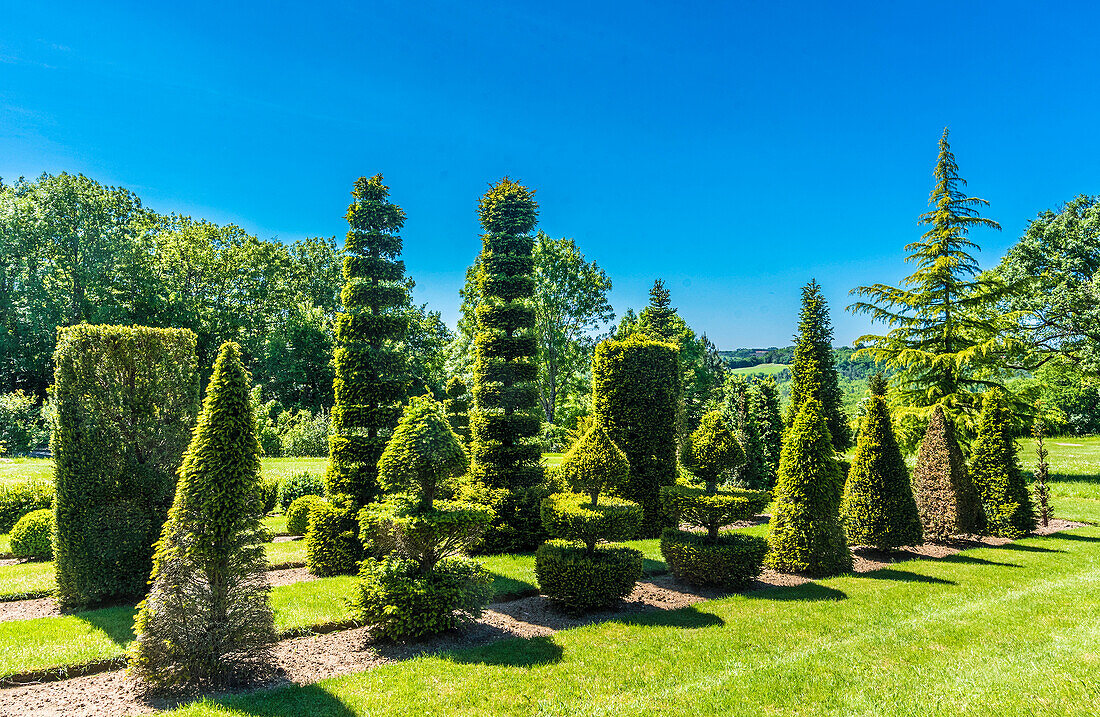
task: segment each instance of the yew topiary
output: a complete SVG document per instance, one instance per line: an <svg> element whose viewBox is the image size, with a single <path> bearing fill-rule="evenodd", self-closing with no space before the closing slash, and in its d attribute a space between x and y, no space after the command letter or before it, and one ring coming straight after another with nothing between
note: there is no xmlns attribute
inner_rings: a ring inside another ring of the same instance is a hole
<svg viewBox="0 0 1100 717"><path fill-rule="evenodd" d="M912 486L925 540L944 541L962 534L979 534L985 529L985 518L979 495L967 468L963 454L955 435L954 427L938 404L933 408L930 421L920 446L912 476Z"/></svg>
<svg viewBox="0 0 1100 717"><path fill-rule="evenodd" d="M53 556L54 515L51 509L41 509L30 512L19 519L11 530L10 541L11 554L18 558L25 558L37 560L50 560Z"/></svg>
<svg viewBox="0 0 1100 717"><path fill-rule="evenodd" d="M892 428L890 415L886 400L881 393L874 393L866 405L866 412L858 435L855 455L846 482L841 505L841 516L845 526L849 544L889 549L907 545L917 545L923 542L923 532L906 465Z"/></svg>
<svg viewBox="0 0 1100 717"><path fill-rule="evenodd" d="M289 535L305 535L308 529L309 514L315 505L322 503L329 504L325 499L315 495L303 495L292 502L286 511L286 529Z"/></svg>
<svg viewBox="0 0 1100 717"><path fill-rule="evenodd" d="M803 573L817 577L839 574L851 569L852 559L839 513L843 482L820 400L811 397L805 400L785 438L775 494L775 508L769 524L767 565L779 571Z"/></svg>
<svg viewBox="0 0 1100 717"><path fill-rule="evenodd" d="M1017 458L1017 450L1012 425L1013 415L1002 390L992 389L984 396L977 437L974 444L971 465L971 472L981 498L990 534L1001 537L1017 538L1034 530L1037 522L1035 509Z"/></svg>
<svg viewBox="0 0 1100 717"><path fill-rule="evenodd" d="M226 686L265 676L271 671L272 648L276 640L264 547L266 536L262 523L260 446L255 434L252 406L249 397L250 378L241 361L239 347L233 343L223 344L214 366L199 420L179 473L175 498L156 550L149 595L141 605L135 623L136 639L130 653L130 671L156 690L189 685Z"/></svg>
<svg viewBox="0 0 1100 717"><path fill-rule="evenodd" d="M469 415L469 402L470 398L468 388L465 382L460 377L453 377L447 382L445 390L447 398L444 400L444 404L448 421L455 432L467 445L470 440Z"/></svg>

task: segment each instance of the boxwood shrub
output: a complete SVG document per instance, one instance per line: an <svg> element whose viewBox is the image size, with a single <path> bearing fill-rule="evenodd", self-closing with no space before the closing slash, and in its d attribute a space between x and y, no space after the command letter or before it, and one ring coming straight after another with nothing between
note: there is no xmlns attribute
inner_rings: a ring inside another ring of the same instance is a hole
<svg viewBox="0 0 1100 717"><path fill-rule="evenodd" d="M54 492L52 485L38 482L28 482L7 486L0 486L0 534L9 533L19 519L31 512L53 506Z"/></svg>
<svg viewBox="0 0 1100 717"><path fill-rule="evenodd" d="M27 514L18 520L11 532L11 552L15 557L43 560L53 559L53 551L54 515L52 509L40 509Z"/></svg>
<svg viewBox="0 0 1100 717"><path fill-rule="evenodd" d="M643 558L641 551L621 545L597 545L591 552L581 543L557 539L543 543L536 552L536 575L541 591L570 613L578 614L593 610L607 608L628 595L642 576Z"/></svg>
<svg viewBox="0 0 1100 717"><path fill-rule="evenodd" d="M677 579L697 585L716 585L726 589L736 589L749 584L760 574L768 546L766 539L733 532L723 532L712 540L705 533L666 529L661 536L660 546L661 552L671 571Z"/></svg>
<svg viewBox="0 0 1100 717"><path fill-rule="evenodd" d="M309 514L313 507L319 503L328 503L322 498L315 495L305 495L292 502L286 512L286 525L287 533L294 535L305 535L308 528Z"/></svg>
<svg viewBox="0 0 1100 717"><path fill-rule="evenodd" d="M353 574L363 555L363 547L358 538L358 526L356 520L349 520L348 513L353 507L347 503L336 505L324 501L313 504L309 511L305 539L308 571L317 576L324 577L345 574Z"/></svg>

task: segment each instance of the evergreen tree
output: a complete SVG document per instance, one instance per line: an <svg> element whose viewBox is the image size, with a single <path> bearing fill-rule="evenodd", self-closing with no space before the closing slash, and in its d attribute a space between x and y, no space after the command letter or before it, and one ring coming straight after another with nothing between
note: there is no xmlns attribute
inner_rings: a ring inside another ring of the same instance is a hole
<svg viewBox="0 0 1100 717"><path fill-rule="evenodd" d="M940 405L933 407L930 421L920 446L913 474L912 485L926 540L946 541L957 535L980 533L984 528L985 521L980 498L966 466L964 456L956 438L954 428Z"/></svg>
<svg viewBox="0 0 1100 717"><path fill-rule="evenodd" d="M755 383L758 390L758 401L753 408L754 422L760 437L763 464L766 471L767 485L769 489L775 486L777 478L781 454L783 431L783 423L781 411L779 390L774 376L769 376Z"/></svg>
<svg viewBox="0 0 1100 717"><path fill-rule="evenodd" d="M793 423L803 403L811 397L816 398L821 402L833 446L837 450L844 451L851 446L851 432L842 409L842 398L832 345L833 333L827 304L816 279L802 288L802 305L799 322L799 332L795 339L795 346L791 367L790 399L786 420L787 426Z"/></svg>
<svg viewBox="0 0 1100 717"><path fill-rule="evenodd" d="M804 573L817 577L839 574L851 569L852 559L839 514L843 480L824 416L824 409L819 399L811 397L804 401L785 438L775 494L775 507L769 525L768 543L771 548L765 563L777 570Z"/></svg>
<svg viewBox="0 0 1100 717"><path fill-rule="evenodd" d="M985 395L979 420L978 433L974 445L971 469L974 481L981 496L989 533L1008 538L1017 538L1035 529L1036 517L1030 494L1017 459L1017 449L1013 433L1013 416L1003 392L994 388Z"/></svg>
<svg viewBox="0 0 1100 717"><path fill-rule="evenodd" d="M477 307L476 354L472 392L475 403L470 413L472 444L471 476L490 488L509 491L503 503L496 507L498 519L485 536L485 548L491 551L514 551L534 548L543 536L538 510L541 497L536 489L543 480L540 446L534 441L542 423L537 409L535 313L531 301L534 292L533 265L533 235L538 209L532 190L505 177L481 198L477 212L484 231L478 283L480 301Z"/></svg>
<svg viewBox="0 0 1100 717"><path fill-rule="evenodd" d="M446 384L446 398L444 403L447 419L452 429L462 440L464 444L468 444L470 439L469 422L469 393L465 383L460 377L452 377Z"/></svg>
<svg viewBox="0 0 1100 717"><path fill-rule="evenodd" d="M680 327L672 319L677 314L677 310L671 307L670 293L666 287L662 279L656 279L650 291L650 303L642 313L641 320L645 327L645 331L652 339L677 344L677 340Z"/></svg>
<svg viewBox="0 0 1100 717"><path fill-rule="evenodd" d="M888 406L882 394L874 394L868 403L857 441L856 451L845 487L841 505L841 514L850 545L863 545L886 549L922 543L922 530L920 518L910 483L909 474L892 428ZM876 385L876 391L883 386Z"/></svg>
<svg viewBox="0 0 1100 717"><path fill-rule="evenodd" d="M738 374L730 374L726 381L722 408L726 419L735 427L738 440L744 451L745 459L737 468L737 479L747 487L755 489L766 489L770 487L769 469L765 461L765 450L760 431L761 426L759 411L762 404L762 397L759 387Z"/></svg>
<svg viewBox="0 0 1100 717"><path fill-rule="evenodd" d="M980 248L967 238L971 228L1001 229L997 222L979 215L979 207L988 206L987 200L967 196L961 189L967 183L961 178L944 129L935 170L936 184L930 195L931 210L920 216L920 224L930 227L919 240L906 246L907 260L918 268L904 280L902 288L879 284L854 288L851 293L867 299L850 305L849 311L866 314L888 326L886 335L865 335L857 341L868 345L856 355L869 355L895 373L892 401L903 430L903 442L911 446L931 416L932 406L941 405L966 440L972 435L972 423L978 412L980 396L988 387L999 385L991 374L994 356L1002 345L1001 317L991 308L1004 290L991 279L977 276L980 267L970 252Z"/></svg>
<svg viewBox="0 0 1100 717"><path fill-rule="evenodd" d="M151 593L141 605L136 622L137 637L130 654L130 670L155 688L170 688L188 684L224 686L263 676L270 668L275 633L266 573L265 536L262 523L260 446L255 434L250 395L251 380L241 361L239 346L226 342L218 355L199 419L179 473L174 501L155 551Z"/></svg>

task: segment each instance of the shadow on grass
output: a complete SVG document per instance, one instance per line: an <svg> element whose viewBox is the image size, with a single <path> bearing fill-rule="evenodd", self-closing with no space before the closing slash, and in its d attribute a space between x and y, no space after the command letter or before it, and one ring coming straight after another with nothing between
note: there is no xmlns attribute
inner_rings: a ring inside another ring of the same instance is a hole
<svg viewBox="0 0 1100 717"><path fill-rule="evenodd" d="M881 568L863 573L856 573L856 577L880 580L890 580L900 582L922 583L948 585L953 585L957 584L953 581L931 576L890 568Z"/></svg>
<svg viewBox="0 0 1100 717"><path fill-rule="evenodd" d="M311 717L356 717L356 712L350 708L340 699L315 683L307 686L289 685L267 690L256 691L217 699L205 699L200 702L209 705L215 705L233 710L234 714L248 715L256 717L288 717L292 715L301 715Z"/></svg>
<svg viewBox="0 0 1100 717"><path fill-rule="evenodd" d="M985 565L1003 567L1020 568L1020 564L997 561L960 554L953 554L939 557L925 557L921 559L933 562Z"/></svg>
<svg viewBox="0 0 1100 717"><path fill-rule="evenodd" d="M725 626L725 622L722 618L711 613L698 610L694 605L673 610L649 612L625 616L614 621L620 623L633 626L654 627L672 627L690 629Z"/></svg>
<svg viewBox="0 0 1100 717"><path fill-rule="evenodd" d="M528 668L556 663L561 660L563 649L549 635L530 638L519 638L507 639L483 646L440 655L444 659L460 664L474 664Z"/></svg>
<svg viewBox="0 0 1100 717"><path fill-rule="evenodd" d="M1064 551L1052 548L1030 545L1024 545L1017 542L1012 542L1001 545L987 547L998 550L1007 550L1034 553L1063 553Z"/></svg>
<svg viewBox="0 0 1100 717"><path fill-rule="evenodd" d="M838 601L848 598L847 594L842 591L813 582L809 582L794 586L777 586L760 590L750 591L742 594L745 598L756 600L793 601Z"/></svg>
<svg viewBox="0 0 1100 717"><path fill-rule="evenodd" d="M119 606L72 614L72 616L102 631L113 642L124 647L135 639L134 627L134 618L136 614L136 608L124 606Z"/></svg>
<svg viewBox="0 0 1100 717"><path fill-rule="evenodd" d="M1054 534L1049 537L1061 540L1066 540L1084 542L1100 542L1100 537L1088 536L1070 532L1063 531ZM1058 552L1065 552L1063 551L1055 551Z"/></svg>
<svg viewBox="0 0 1100 717"><path fill-rule="evenodd" d="M667 574L668 572L668 565L662 560L647 558L643 558L643 574L646 576L653 576Z"/></svg>

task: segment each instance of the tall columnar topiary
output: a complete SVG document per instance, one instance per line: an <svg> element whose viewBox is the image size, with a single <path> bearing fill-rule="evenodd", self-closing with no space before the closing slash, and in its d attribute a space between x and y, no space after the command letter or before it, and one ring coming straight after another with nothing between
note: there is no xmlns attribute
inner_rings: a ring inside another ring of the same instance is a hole
<svg viewBox="0 0 1100 717"><path fill-rule="evenodd" d="M676 577L697 584L716 584L726 588L734 588L749 582L759 574L768 543L761 538L734 533L719 533L722 527L753 516L767 505L770 499L768 492L749 490L720 491L717 484L723 476L744 463L744 453L724 414L717 410L704 415L689 442L685 457L686 465L705 486L701 488L678 485L661 488L661 497L665 510L677 526L682 522L705 529L705 534L671 528L663 530L660 544L662 553Z"/></svg>
<svg viewBox="0 0 1100 717"><path fill-rule="evenodd" d="M199 407L194 334L189 330L80 325L59 329L54 365L52 453L55 461L56 573L59 603L67 609L101 602L136 598L144 595L152 566L153 548L172 502L175 479Z"/></svg>
<svg viewBox="0 0 1100 717"><path fill-rule="evenodd" d="M380 485L391 497L386 503L367 506L360 514L361 533L375 553L384 553L383 544L391 551L385 556L363 560L355 606L361 619L381 635L394 639L417 637L456 627L463 621L478 617L492 595L492 576L478 564L459 556L476 542L494 517L491 510L483 506L436 499L442 480L465 473L469 464L461 441L448 424L442 405L427 395L412 399L378 463Z"/></svg>
<svg viewBox="0 0 1100 717"><path fill-rule="evenodd" d="M617 489L630 478L630 467L626 454L616 445L602 425L597 422L564 456L558 473L577 492L555 494L544 498L541 507L542 519L547 531L557 538L541 545L536 553L536 573L541 591L570 611L579 612L606 607L630 593L642 572L642 555L640 551L618 545L598 545L599 541L618 541L634 537L642 520L642 510L636 503L600 497L600 493Z"/></svg>
<svg viewBox="0 0 1100 717"><path fill-rule="evenodd" d="M910 482L909 473L892 428L889 409L883 393L876 393L869 399L857 441L856 451L845 486L841 506L841 514L850 545L863 545L886 549L922 543L922 526Z"/></svg>
<svg viewBox="0 0 1100 717"><path fill-rule="evenodd" d="M763 456L763 463L766 470L767 488L772 488L776 483L782 448L783 424L778 386L774 376L769 376L755 383L759 392L757 396L758 401L754 407L753 414L755 418L754 422L759 433Z"/></svg>
<svg viewBox="0 0 1100 717"><path fill-rule="evenodd" d="M490 552L532 549L544 536L538 518L538 504L544 494L538 489L544 478L541 462L541 449L536 440L542 422L537 409L535 313L531 301L534 292L533 235L538 210L533 191L504 177L479 200L478 215L484 231L479 261L478 288L481 300L476 309L477 325L472 391L474 402L470 415L472 443L471 476L489 488L507 490L497 508L497 521L486 534L484 548Z"/></svg>
<svg viewBox="0 0 1100 717"><path fill-rule="evenodd" d="M596 422L604 427L612 441L624 451L630 464L630 476L614 493L641 505L644 513L640 534L644 537L657 537L668 522L660 507L660 488L675 483L677 474L676 437L681 378L677 348L673 345L650 340L635 333L622 341L605 341L597 345L593 361L593 409Z"/></svg>
<svg viewBox="0 0 1100 717"><path fill-rule="evenodd" d="M912 486L926 540L945 541L958 535L982 533L985 526L985 519L979 495L967 468L964 456L955 435L954 426L946 416L942 407L937 405L932 410L931 417L919 450L912 478Z"/></svg>
<svg viewBox="0 0 1100 717"><path fill-rule="evenodd" d="M775 506L769 526L767 564L780 571L805 573L812 576L835 575L851 569L852 559L839 513L843 480L831 441L821 402L815 398L805 400L785 438L775 494Z"/></svg>
<svg viewBox="0 0 1100 717"><path fill-rule="evenodd" d="M829 310L820 286L814 279L802 289L802 305L791 368L790 400L786 420L787 425L792 424L803 402L812 396L821 402L834 450L843 451L851 446L851 432L842 408L842 398L832 345L833 331L829 315Z"/></svg>
<svg viewBox="0 0 1100 717"><path fill-rule="evenodd" d="M344 284L341 294L343 309L335 321L335 400L331 418L330 457L324 485L334 507L323 521L318 522L319 530L307 535L309 570L319 575L354 572L362 553L355 536L357 510L377 497L377 462L402 411L409 383L406 357L400 347L408 327L403 263L399 258L403 244L399 235L405 219L404 210L389 201L389 190L380 174L370 178L360 177L355 183L346 217L350 228L345 239Z"/></svg>
<svg viewBox="0 0 1100 717"><path fill-rule="evenodd" d="M993 388L984 396L971 463L971 472L983 504L989 533L1000 537L1015 538L1028 533L1036 528L1036 516L1031 497L1017 458L1017 449L1012 427L1013 416L1003 392Z"/></svg>
<svg viewBox="0 0 1100 717"><path fill-rule="evenodd" d="M451 427L464 443L468 444L470 439L469 416L469 392L465 383L460 377L453 377L447 382L445 390L447 397L444 401L447 419Z"/></svg>
<svg viewBox="0 0 1100 717"><path fill-rule="evenodd" d="M199 420L181 467L174 501L156 549L150 594L140 606L135 625L137 638L130 652L130 670L153 688L160 689L199 684L219 686L244 682L264 675L270 668L276 635L268 594L270 590L264 546L266 538L262 523L260 446L254 431L253 413L249 397L250 378L241 361L239 347L233 342L222 346L214 366Z"/></svg>

